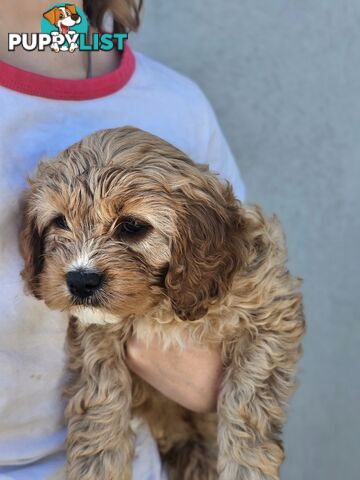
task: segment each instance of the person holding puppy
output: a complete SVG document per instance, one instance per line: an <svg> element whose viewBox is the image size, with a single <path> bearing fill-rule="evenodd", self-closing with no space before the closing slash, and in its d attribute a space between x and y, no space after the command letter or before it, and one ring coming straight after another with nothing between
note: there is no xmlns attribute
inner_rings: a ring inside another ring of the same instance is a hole
<svg viewBox="0 0 360 480"><path fill-rule="evenodd" d="M0 359L1 363L0 388L0 475L12 480L28 479L64 478L65 453L64 448L65 430L62 419L64 404L61 397L64 361L63 347L67 326L66 315L51 311L42 303L25 294L20 276L22 265L17 245L20 191L24 188L26 176L32 172L42 157L51 157L85 136L99 129L130 125L144 129L165 139L185 152L196 162L205 163L231 181L238 198L244 199L244 186L238 169L208 101L196 85L189 80L141 54L134 53L127 44L122 54L114 50L88 53L77 49L73 52L25 51L21 47L10 53L7 46L8 34L12 32L37 32L43 15L51 6L47 1L4 0L0 22L0 94L2 110L0 120L0 143L1 249L0 254L4 292L0 301L1 314ZM216 407L217 386L221 378L220 353L195 348L185 351L171 350L163 353L155 341L147 348L134 337L127 345L128 367L167 396L190 409L201 412L213 411ZM71 3L87 13L93 32L114 30L123 33L137 30L142 3L135 0L79 0ZM146 426L137 426L137 457L133 470L133 478L159 480L164 477L155 445Z"/></svg>

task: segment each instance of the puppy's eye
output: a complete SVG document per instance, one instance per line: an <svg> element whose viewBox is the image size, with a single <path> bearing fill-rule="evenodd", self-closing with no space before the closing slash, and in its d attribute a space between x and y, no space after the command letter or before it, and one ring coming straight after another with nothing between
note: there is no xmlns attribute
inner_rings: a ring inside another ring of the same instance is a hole
<svg viewBox="0 0 360 480"><path fill-rule="evenodd" d="M144 221L133 218L126 218L121 220L117 229L117 236L121 238L125 237L132 238L138 238L144 236L149 230L152 227Z"/></svg>
<svg viewBox="0 0 360 480"><path fill-rule="evenodd" d="M66 216L60 215L54 219L53 223L57 228L65 230L70 230L65 217Z"/></svg>
<svg viewBox="0 0 360 480"><path fill-rule="evenodd" d="M61 14L59 14L59 18L62 19L64 18L64 16L61 12Z"/></svg>

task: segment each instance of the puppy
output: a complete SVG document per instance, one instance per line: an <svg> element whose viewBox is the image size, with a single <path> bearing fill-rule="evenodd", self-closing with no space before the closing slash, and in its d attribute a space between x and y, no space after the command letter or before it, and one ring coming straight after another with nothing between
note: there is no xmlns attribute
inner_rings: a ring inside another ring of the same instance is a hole
<svg viewBox="0 0 360 480"><path fill-rule="evenodd" d="M68 311L70 320L68 331L68 379L66 416L68 424L68 479L73 480L130 480L133 451L132 417L141 416L149 423L171 478L179 480L276 480L284 457L280 436L287 402L295 384L295 365L299 357L304 321L299 281L291 276L286 265L287 257L283 234L276 218L267 219L258 207L242 205L234 196L230 186L222 182L204 166L195 164L182 152L159 138L135 128L127 128L99 131L67 149L52 161L42 161L26 195L20 244L25 266L22 273L28 292L45 301L50 308ZM220 345L224 369L216 414L201 414L190 412L161 395L130 372L125 363L125 343L131 334L148 341L157 335L165 348L171 345Z"/></svg>
<svg viewBox="0 0 360 480"><path fill-rule="evenodd" d="M58 28L60 34L65 35L74 32L69 28L75 25L81 23L81 18L76 10L76 6L71 4L67 4L62 7L55 7L48 11L43 14L43 17L49 21L50 23ZM70 44L69 49L72 52L79 46L74 42ZM61 50L55 42L50 47L57 52Z"/></svg>

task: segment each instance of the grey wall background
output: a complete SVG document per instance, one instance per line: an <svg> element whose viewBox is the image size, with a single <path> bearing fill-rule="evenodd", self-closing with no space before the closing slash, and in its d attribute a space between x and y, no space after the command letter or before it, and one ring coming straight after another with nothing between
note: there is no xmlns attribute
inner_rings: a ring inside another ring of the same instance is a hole
<svg viewBox="0 0 360 480"><path fill-rule="evenodd" d="M287 458L281 478L292 480L358 480L360 476L360 284L359 276L360 218L360 2L356 0L212 0L202 1L146 0L142 30L130 40L134 47L192 78L202 87L214 106L223 129L237 158L246 183L249 201L260 203L269 212L277 212L287 232L292 272L303 277L307 319L307 332L304 355L300 368L300 387L291 404L289 419L285 431Z"/></svg>

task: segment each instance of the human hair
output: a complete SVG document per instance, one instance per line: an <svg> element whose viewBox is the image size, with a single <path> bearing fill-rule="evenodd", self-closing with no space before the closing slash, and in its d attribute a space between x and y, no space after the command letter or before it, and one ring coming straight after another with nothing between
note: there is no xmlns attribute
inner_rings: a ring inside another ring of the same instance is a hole
<svg viewBox="0 0 360 480"><path fill-rule="evenodd" d="M143 6L143 0L84 0L84 9L89 19L91 25L101 31L103 16L108 9L112 12L114 19L114 31L120 33L127 33L138 30L140 23L140 13Z"/></svg>

